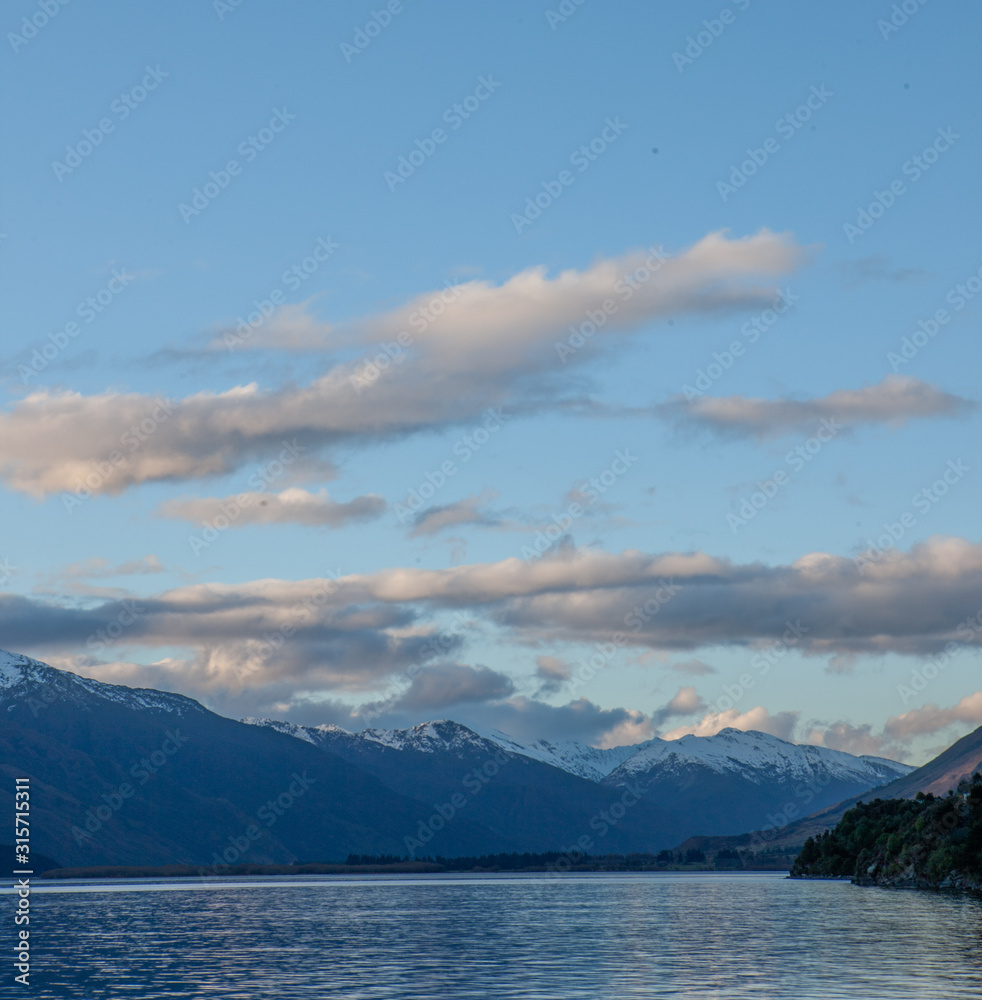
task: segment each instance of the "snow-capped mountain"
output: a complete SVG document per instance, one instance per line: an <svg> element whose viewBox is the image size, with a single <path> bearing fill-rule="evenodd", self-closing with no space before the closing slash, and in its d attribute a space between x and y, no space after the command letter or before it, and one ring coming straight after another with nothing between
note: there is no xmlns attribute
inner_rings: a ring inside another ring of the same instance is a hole
<svg viewBox="0 0 982 1000"><path fill-rule="evenodd" d="M409 784L393 789L363 768L292 733L246 724L219 716L183 695L100 683L16 654L0 652L0 772L31 778L32 849L64 866L200 864L205 875L219 865L237 862L288 863L300 860L343 861L349 853L406 854L405 838L430 820L434 800L420 801ZM451 856L513 849L514 841L465 814L441 833L437 849ZM0 785L0 811L13 816L13 782Z"/></svg>
<svg viewBox="0 0 982 1000"><path fill-rule="evenodd" d="M14 712L19 704L26 703L34 714L55 701L66 701L81 705L100 701L109 702L139 710L165 711L180 717L189 712L201 712L206 711L197 701L184 696L155 690L108 684L55 668L27 656L0 650L0 703L8 713Z"/></svg>
<svg viewBox="0 0 982 1000"><path fill-rule="evenodd" d="M486 739L500 746L506 751L524 755L590 780L599 782L641 749L659 740L633 746L629 745L606 749L599 749L574 741L550 741L542 739L531 742L523 742L496 730L474 730Z"/></svg>
<svg viewBox="0 0 982 1000"><path fill-rule="evenodd" d="M477 731L445 718L403 730L369 729L355 734L336 726L307 727L265 719L240 722L220 717L186 696L94 681L20 655L0 652L0 770L32 777L32 803L39 821L39 850L67 864L211 863L239 842L264 802L297 802L249 851L247 860L343 860L347 853L409 853L425 844L425 853L451 855L564 849L586 837L598 853L653 851L676 846L690 836L744 834L793 815L803 816L869 790L910 771L903 764L791 743L760 733L725 730L717 735L599 749L568 741L523 741L494 730ZM10 794L0 788L1 810Z"/></svg>
<svg viewBox="0 0 982 1000"><path fill-rule="evenodd" d="M814 745L797 745L765 733L727 728L710 737L687 735L673 741L653 740L641 745L615 769L607 775L612 781L623 782L655 770L676 771L698 764L719 775L728 772L741 773L758 783L780 776L804 780L820 772L839 780L881 784L914 770L911 766L881 758L855 756L848 753Z"/></svg>
<svg viewBox="0 0 982 1000"><path fill-rule="evenodd" d="M494 729L469 728L450 720L431 721L403 730L367 729L354 734L335 726L306 727L264 719L243 721L270 727L327 748L340 739L368 741L395 750L410 750L427 754L453 753L463 749L486 749L489 744L595 782L618 784L649 775L653 771L676 774L695 766L716 774L737 773L757 784L777 779L808 780L818 775L834 780L879 785L909 773L914 768L898 762L871 756L855 756L848 753L814 745L798 745L765 733L727 728L710 737L689 735L670 741L656 738L639 744L600 749L572 741L522 741Z"/></svg>
<svg viewBox="0 0 982 1000"><path fill-rule="evenodd" d="M246 720L294 736L355 763L373 773L392 788L417 787L421 796L450 795L460 782L465 766L493 760L522 762L512 773L522 773L527 786L534 781L537 795L552 796L558 784L575 799L632 790L645 801L645 822L653 837L672 829L718 834L746 832L783 818L796 818L897 779L913 770L908 765L875 757L860 757L818 746L800 746L764 733L726 729L711 737L686 736L674 741L655 739L635 745L601 750L572 741L522 741L496 730L472 729L450 720L433 721L402 730L369 729L353 734L335 726L303 727L266 720ZM579 780L578 793L568 784Z"/></svg>

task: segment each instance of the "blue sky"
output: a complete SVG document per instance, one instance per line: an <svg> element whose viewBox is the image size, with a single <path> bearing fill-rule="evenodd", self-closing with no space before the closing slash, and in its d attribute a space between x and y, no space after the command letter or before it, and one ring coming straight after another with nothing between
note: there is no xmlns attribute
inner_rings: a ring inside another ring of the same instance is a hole
<svg viewBox="0 0 982 1000"><path fill-rule="evenodd" d="M732 725L917 761L982 722L975 627L962 624L982 610L976 444L980 313L978 8L971 3L784 6L759 0L666 7L637 2L487 6L450 4L180 3L14 4L5 14L3 211L4 407L0 418L2 645L102 679L181 690L226 713L361 725L404 725L443 715L512 732L608 744ZM633 608L653 599L660 611L606 655L602 650ZM450 461L453 470L410 518L406 501ZM890 552L857 561L888 525L899 535ZM602 326L571 353L569 337L603 312ZM752 659L770 647L785 652L762 677ZM679 592L662 606L652 595L671 577ZM949 642L943 668L910 687ZM247 338L233 331L264 306ZM808 630L788 645L786 620Z"/></svg>

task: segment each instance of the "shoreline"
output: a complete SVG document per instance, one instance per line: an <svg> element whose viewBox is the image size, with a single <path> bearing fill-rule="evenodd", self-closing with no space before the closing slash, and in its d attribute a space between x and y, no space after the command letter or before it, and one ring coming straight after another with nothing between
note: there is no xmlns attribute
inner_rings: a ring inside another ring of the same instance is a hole
<svg viewBox="0 0 982 1000"><path fill-rule="evenodd" d="M496 874L553 873L558 875L576 873L713 874L787 872L788 867L734 868L677 867L663 868L611 864L575 865L566 872L544 865L520 867L459 867L428 862L405 862L388 865L354 865L323 863L296 865L269 865L253 864L222 866L167 865L163 866L91 866L52 869L34 876L38 879L50 880L77 879L193 878L235 878L248 876L447 874Z"/></svg>

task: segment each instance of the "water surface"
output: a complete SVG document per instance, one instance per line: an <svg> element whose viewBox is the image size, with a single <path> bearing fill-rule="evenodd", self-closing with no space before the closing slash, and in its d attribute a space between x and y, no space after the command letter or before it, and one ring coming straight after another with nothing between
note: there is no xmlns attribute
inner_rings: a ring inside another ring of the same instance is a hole
<svg viewBox="0 0 982 1000"><path fill-rule="evenodd" d="M39 998L219 998L233 1000L313 998L439 1000L510 998L514 1000L612 1000L616 998L719 998L723 1000L955 999L982 996L982 901L971 898L855 887L845 882L791 881L772 873L657 874L255 878L216 881L35 882L31 927L34 952L32 988L15 994ZM0 997L11 984L5 968Z"/></svg>

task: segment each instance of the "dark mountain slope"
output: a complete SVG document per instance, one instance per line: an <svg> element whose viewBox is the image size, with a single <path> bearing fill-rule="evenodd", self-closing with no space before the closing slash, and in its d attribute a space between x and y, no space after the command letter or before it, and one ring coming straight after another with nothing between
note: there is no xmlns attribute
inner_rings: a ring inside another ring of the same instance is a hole
<svg viewBox="0 0 982 1000"><path fill-rule="evenodd" d="M32 789L32 848L59 859L62 865L212 863L228 849L228 859L278 863L296 860L343 860L351 851L405 854L405 841L433 811L411 797L394 791L346 760L275 731L242 724L211 713L189 698L95 683L45 665L8 657L0 689L0 774L0 809L12 814L13 777L30 776ZM512 845L461 815L442 832L442 849L459 853L508 849Z"/></svg>

